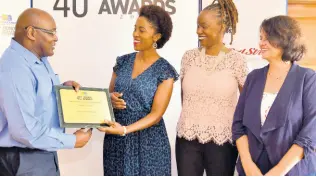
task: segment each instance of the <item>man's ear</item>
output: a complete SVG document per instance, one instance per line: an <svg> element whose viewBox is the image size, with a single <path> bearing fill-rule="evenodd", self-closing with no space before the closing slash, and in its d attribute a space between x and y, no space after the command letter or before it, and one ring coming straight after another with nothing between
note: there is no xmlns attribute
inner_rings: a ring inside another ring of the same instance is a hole
<svg viewBox="0 0 316 177"><path fill-rule="evenodd" d="M26 28L26 35L30 40L35 41L36 40L35 35L36 37L36 30L30 26Z"/></svg>

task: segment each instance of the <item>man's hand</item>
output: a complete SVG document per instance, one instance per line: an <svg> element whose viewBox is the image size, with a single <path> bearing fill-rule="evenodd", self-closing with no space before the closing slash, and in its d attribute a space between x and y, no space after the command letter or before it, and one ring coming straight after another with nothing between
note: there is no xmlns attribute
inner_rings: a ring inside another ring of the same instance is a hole
<svg viewBox="0 0 316 177"><path fill-rule="evenodd" d="M92 133L92 129L89 129L89 130L85 132L85 129L79 129L81 130L77 130L74 134L76 137L76 141L75 148L81 148L87 144L91 137Z"/></svg>
<svg viewBox="0 0 316 177"><path fill-rule="evenodd" d="M65 86L71 86L76 90L74 91L78 92L81 86L80 84L74 81L67 81L62 84Z"/></svg>

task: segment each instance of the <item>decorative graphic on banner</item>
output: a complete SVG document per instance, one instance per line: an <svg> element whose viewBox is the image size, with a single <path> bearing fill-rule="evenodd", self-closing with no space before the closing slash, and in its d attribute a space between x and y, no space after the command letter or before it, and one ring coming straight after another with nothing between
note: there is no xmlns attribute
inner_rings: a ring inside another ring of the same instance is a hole
<svg viewBox="0 0 316 177"><path fill-rule="evenodd" d="M1 56L3 52L8 46L10 42L12 37L14 34L16 22L19 15L25 9L30 7L30 0L11 0L4 3L5 2L0 2L0 56Z"/></svg>
<svg viewBox="0 0 316 177"><path fill-rule="evenodd" d="M6 14L0 14L1 15L0 20L0 34L3 36L12 36L14 34L14 30L16 22L12 20L12 15Z"/></svg>
<svg viewBox="0 0 316 177"><path fill-rule="evenodd" d="M13 19L13 15L9 14L5 14L0 12L0 56L8 45L14 33L16 21L17 20Z"/></svg>

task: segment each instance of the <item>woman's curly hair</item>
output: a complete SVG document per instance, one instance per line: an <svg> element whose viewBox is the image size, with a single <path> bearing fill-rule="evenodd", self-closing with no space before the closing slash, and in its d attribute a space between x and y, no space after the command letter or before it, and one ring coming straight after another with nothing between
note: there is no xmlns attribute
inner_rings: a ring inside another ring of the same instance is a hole
<svg viewBox="0 0 316 177"><path fill-rule="evenodd" d="M156 30L156 33L160 33L161 34L161 38L157 41L157 47L158 49L162 48L165 44L170 38L172 33L173 25L170 15L162 8L158 6L154 5L144 5L146 6L142 6L140 10L139 17L144 17L153 25Z"/></svg>

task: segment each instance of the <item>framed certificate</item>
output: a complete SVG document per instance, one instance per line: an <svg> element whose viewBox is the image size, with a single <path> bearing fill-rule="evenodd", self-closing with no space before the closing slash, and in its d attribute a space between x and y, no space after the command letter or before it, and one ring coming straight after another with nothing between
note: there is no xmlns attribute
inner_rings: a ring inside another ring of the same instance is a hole
<svg viewBox="0 0 316 177"><path fill-rule="evenodd" d="M55 86L55 89L57 101L59 118L61 127L74 128L90 128L102 126L107 126L103 123L105 120L114 121L114 117L109 90L101 88L94 88L80 87L80 89L77 93L72 87L66 86Z"/></svg>

